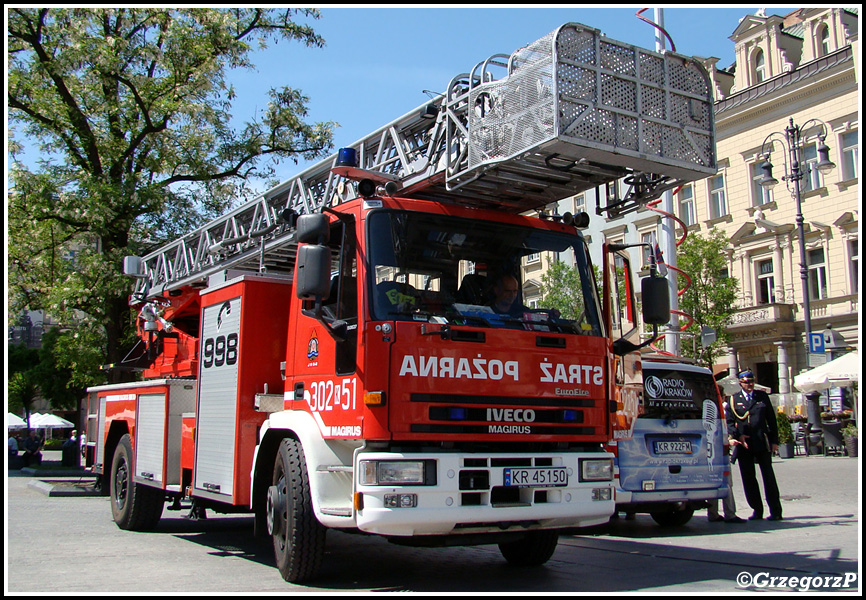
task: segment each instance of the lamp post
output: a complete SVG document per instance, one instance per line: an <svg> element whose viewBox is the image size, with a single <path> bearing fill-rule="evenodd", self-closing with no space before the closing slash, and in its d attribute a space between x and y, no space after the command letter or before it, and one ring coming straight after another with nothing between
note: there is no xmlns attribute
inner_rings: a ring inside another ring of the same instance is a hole
<svg viewBox="0 0 866 600"><path fill-rule="evenodd" d="M802 287L806 356L809 363L811 332L812 334L808 275L808 268L806 255L804 218L802 212L802 197L801 182L810 167L803 168L803 159L804 144L803 133L810 124L821 126L821 131L818 136L817 159L815 166L821 173L829 173L836 165L829 160L829 148L825 142L828 129L825 123L817 119L811 119L802 127L794 124L793 118L789 118L789 124L783 132L774 132L769 134L762 145L761 152L765 160L761 166L763 174L759 182L764 189L770 189L778 183L772 173L773 166L770 162L770 155L775 141L779 141L787 152L786 164L786 173L783 178L796 203L796 220L800 258L800 274ZM810 423L819 424L817 398L810 398L808 409Z"/></svg>

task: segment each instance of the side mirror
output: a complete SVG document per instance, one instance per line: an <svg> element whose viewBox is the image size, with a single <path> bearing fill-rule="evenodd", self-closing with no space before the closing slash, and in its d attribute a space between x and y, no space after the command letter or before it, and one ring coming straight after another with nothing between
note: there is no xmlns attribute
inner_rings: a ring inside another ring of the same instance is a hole
<svg viewBox="0 0 866 600"><path fill-rule="evenodd" d="M325 244L329 241L330 227L328 217L324 214L320 213L312 214L302 215L297 218L297 242L307 244Z"/></svg>
<svg viewBox="0 0 866 600"><path fill-rule="evenodd" d="M323 299L330 295L331 287L331 249L325 245L317 244L308 244L299 247L296 260L297 266L297 272L294 283L297 297L302 300L314 301L315 305L313 309L302 309L302 314L315 319L321 323L329 334L338 342L345 342L348 337L348 323L341 320L334 320L325 316L322 307Z"/></svg>
<svg viewBox="0 0 866 600"><path fill-rule="evenodd" d="M642 311L643 320L645 324L658 326L670 322L670 297L668 279L650 276L641 280L641 289Z"/></svg>
<svg viewBox="0 0 866 600"><path fill-rule="evenodd" d="M299 299L308 300L320 300L327 297L330 292L331 252L329 247L316 244L309 244L298 247L297 260L297 274L295 280L296 295Z"/></svg>

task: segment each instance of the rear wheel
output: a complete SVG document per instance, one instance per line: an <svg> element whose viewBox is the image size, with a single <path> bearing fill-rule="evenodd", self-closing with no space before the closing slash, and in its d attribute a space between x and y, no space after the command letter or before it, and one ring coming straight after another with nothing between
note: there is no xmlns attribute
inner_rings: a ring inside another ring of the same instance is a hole
<svg viewBox="0 0 866 600"><path fill-rule="evenodd" d="M499 544L500 552L509 563L516 566L538 566L547 562L552 556L558 543L558 532L554 530L531 531L523 538L516 541Z"/></svg>
<svg viewBox="0 0 866 600"><path fill-rule="evenodd" d="M658 524L664 527L675 527L682 526L690 521L695 509L687 508L682 510L669 510L652 512L651 516L656 522Z"/></svg>
<svg viewBox="0 0 866 600"><path fill-rule="evenodd" d="M289 582L301 582L314 577L320 568L324 553L326 530L316 519L312 504L308 475L302 447L296 439L286 439L281 442L273 474L273 485L268 489L267 524L269 532L272 536L277 566L284 579Z"/></svg>
<svg viewBox="0 0 866 600"><path fill-rule="evenodd" d="M164 503L164 492L160 489L134 483L133 456L131 438L129 434L125 434L120 440L113 456L110 478L110 494L113 519L122 530L147 531L154 529L160 519Z"/></svg>

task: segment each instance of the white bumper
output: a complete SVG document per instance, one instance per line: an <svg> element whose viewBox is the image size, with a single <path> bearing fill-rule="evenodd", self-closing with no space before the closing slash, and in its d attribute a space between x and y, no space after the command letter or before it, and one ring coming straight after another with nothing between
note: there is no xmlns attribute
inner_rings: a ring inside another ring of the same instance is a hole
<svg viewBox="0 0 866 600"><path fill-rule="evenodd" d="M360 461L427 461L435 464L433 485L364 485L356 478L356 493L360 493L360 508L355 512L356 526L363 531L377 534L399 536L460 534L538 528L546 529L590 526L607 522L614 509L613 481L581 481L580 461L612 459L608 453L482 454L407 454L360 452L355 455L354 473L360 473ZM525 467L531 469L564 468L568 476L566 485L506 486L505 472L508 467L515 469ZM406 507L397 507L401 502L404 497Z"/></svg>

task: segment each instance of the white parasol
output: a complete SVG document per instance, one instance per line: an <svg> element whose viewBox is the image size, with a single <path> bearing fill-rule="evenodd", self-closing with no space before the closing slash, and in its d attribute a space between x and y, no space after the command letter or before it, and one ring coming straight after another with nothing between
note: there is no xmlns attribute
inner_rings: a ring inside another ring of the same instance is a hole
<svg viewBox="0 0 866 600"><path fill-rule="evenodd" d="M31 416L31 428L40 429L71 428L76 427L73 423L57 415L47 414L41 414L35 417Z"/></svg>
<svg viewBox="0 0 866 600"><path fill-rule="evenodd" d="M22 429L26 428L26 422L22 418L18 416L13 413L7 413L7 429Z"/></svg>
<svg viewBox="0 0 866 600"><path fill-rule="evenodd" d="M824 390L833 387L846 387L859 382L860 374L860 362L858 353L851 352L794 377L794 386L803 392L812 392Z"/></svg>

